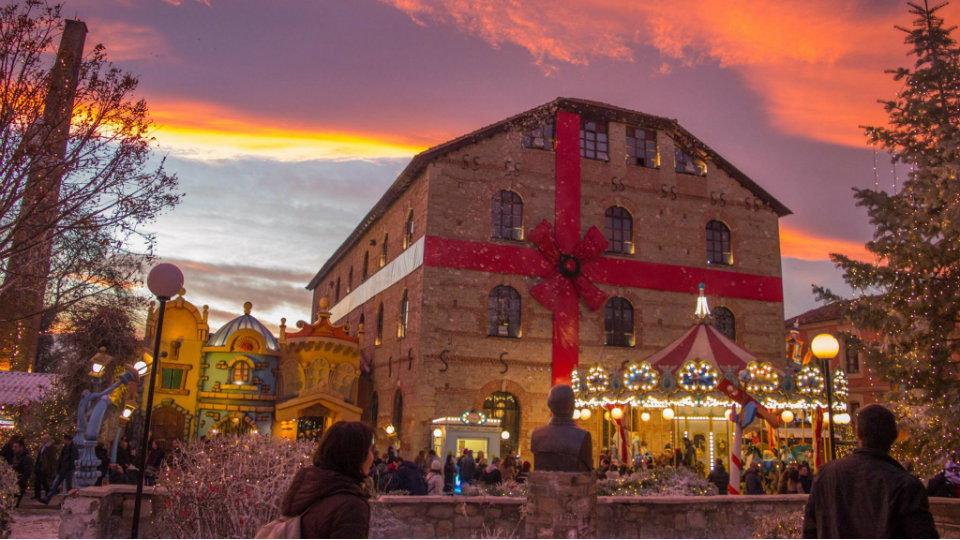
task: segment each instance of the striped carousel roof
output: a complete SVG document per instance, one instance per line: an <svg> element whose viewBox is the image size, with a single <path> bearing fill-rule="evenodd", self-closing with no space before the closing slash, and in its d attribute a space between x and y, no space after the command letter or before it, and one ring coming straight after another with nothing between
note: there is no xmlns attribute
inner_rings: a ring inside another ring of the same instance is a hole
<svg viewBox="0 0 960 540"><path fill-rule="evenodd" d="M738 345L710 325L699 322L675 341L646 359L653 367L664 373L672 372L676 370L689 360L699 359L712 365L722 373L731 370L735 373L746 368L748 363L757 360L755 356Z"/></svg>

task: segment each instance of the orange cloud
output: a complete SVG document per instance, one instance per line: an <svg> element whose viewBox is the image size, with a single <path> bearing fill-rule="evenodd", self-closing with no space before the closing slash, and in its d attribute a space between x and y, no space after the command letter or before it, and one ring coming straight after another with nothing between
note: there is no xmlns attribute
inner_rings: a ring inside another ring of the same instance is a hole
<svg viewBox="0 0 960 540"><path fill-rule="evenodd" d="M829 253L840 253L857 260L866 261L875 261L877 257L866 249L864 243L850 241L816 235L805 231L781 224L780 233L781 257L812 261L829 260Z"/></svg>
<svg viewBox="0 0 960 540"><path fill-rule="evenodd" d="M903 9L881 11L866 2L826 0L676 0L669 2L622 2L618 0L556 0L548 4L502 0L475 2L471 0L380 0L403 11L419 23L431 19L480 37L496 47L506 42L524 47L548 75L563 63L582 65L600 57L632 62L637 48L651 45L667 60L655 69L660 75L671 72L671 61L685 65L711 61L741 74L769 114L772 124L787 133L838 144L861 146L866 142L859 125L883 123L885 116L876 99L893 97L897 87L883 70L906 64L903 35L893 29L893 24L910 25L909 15ZM947 18L960 13L960 6L948 8Z"/></svg>
<svg viewBox="0 0 960 540"><path fill-rule="evenodd" d="M197 159L211 160L250 156L286 161L367 159L409 157L423 150L426 146L420 141L402 138L392 134L358 133L332 126L309 126L278 122L269 119L259 118L211 103L150 99L151 114L156 124L155 136L161 149L186 157Z"/></svg>

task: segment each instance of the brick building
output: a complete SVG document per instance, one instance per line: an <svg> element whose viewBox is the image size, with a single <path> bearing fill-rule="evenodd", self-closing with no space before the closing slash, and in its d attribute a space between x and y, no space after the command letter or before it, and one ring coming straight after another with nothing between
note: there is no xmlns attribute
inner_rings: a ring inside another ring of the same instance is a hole
<svg viewBox="0 0 960 540"><path fill-rule="evenodd" d="M561 98L424 151L414 159L309 283L316 312L322 298L330 299L332 321L363 328L360 345L369 371L361 398L365 418L376 425L382 441L398 438L406 456L434 444L432 420L458 417L473 409L500 420L507 437L499 451L514 449L528 455L530 431L550 418L544 401L553 379L564 381L571 367L557 370L552 359L565 346L582 365L600 364L612 369L649 356L690 328L699 283L704 282L717 326L761 360L781 362L783 355L783 317L778 220L790 210L673 120L585 100ZM585 276L601 293L591 296L595 311L582 301L570 332L556 330L559 309L547 309L529 292L551 270L577 280ZM560 239L559 267L529 240L530 231L546 220L548 228L572 230L575 238ZM571 248L594 227L607 239L607 250L591 261ZM395 427L391 438L383 428Z"/></svg>

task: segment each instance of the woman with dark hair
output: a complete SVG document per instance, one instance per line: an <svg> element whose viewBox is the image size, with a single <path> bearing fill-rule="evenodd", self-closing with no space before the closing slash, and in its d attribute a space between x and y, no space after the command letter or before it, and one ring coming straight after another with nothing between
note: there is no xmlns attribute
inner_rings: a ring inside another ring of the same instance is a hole
<svg viewBox="0 0 960 540"><path fill-rule="evenodd" d="M281 501L280 509L283 516L301 516L301 538L366 538L369 530L370 509L367 500L369 496L364 487L364 481L373 463L373 429L365 423L340 421L332 425L321 438L312 459L312 465L301 468L294 477L291 485Z"/></svg>
<svg viewBox="0 0 960 540"><path fill-rule="evenodd" d="M446 493L452 493L455 488L455 483L457 472L457 467L452 454L448 454L443 468L444 480L444 484L443 491Z"/></svg>

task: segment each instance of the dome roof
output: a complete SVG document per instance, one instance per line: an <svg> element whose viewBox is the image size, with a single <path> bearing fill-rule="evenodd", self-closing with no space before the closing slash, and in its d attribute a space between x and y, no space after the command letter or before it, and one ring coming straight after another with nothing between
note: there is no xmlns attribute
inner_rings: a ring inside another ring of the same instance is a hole
<svg viewBox="0 0 960 540"><path fill-rule="evenodd" d="M244 304L244 315L237 317L226 324L214 333L208 340L207 345L219 347L226 346L230 336L236 332L243 329L250 329L256 331L264 338L266 349L274 352L279 351L279 345L277 340L269 329L264 326L259 320L249 314L253 304L248 302Z"/></svg>

